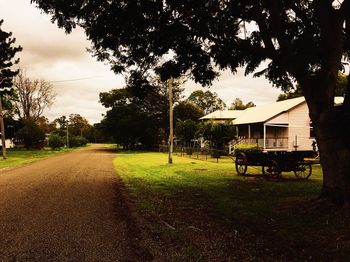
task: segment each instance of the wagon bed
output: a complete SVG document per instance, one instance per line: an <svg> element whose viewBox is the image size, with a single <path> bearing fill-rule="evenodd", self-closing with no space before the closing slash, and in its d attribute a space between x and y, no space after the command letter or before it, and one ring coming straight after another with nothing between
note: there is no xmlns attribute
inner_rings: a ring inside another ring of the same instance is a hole
<svg viewBox="0 0 350 262"><path fill-rule="evenodd" d="M264 175L281 176L282 172L289 172L293 171L296 177L306 179L310 177L312 173L312 167L314 156L314 151L293 151L289 152L285 151L269 151L267 152L241 152L236 155L235 164L236 170L239 175L245 175L247 170L247 166L260 166L262 169L262 174Z"/></svg>

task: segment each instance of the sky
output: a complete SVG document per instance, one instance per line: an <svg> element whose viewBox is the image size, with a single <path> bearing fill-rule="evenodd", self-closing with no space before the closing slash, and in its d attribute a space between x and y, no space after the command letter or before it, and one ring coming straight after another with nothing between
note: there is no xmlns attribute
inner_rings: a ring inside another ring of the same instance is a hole
<svg viewBox="0 0 350 262"><path fill-rule="evenodd" d="M57 96L52 107L44 112L45 116L52 120L63 115L79 114L88 119L91 124L99 122L106 110L98 101L100 92L106 92L112 89L121 88L125 85L123 76L114 74L110 69L109 65L99 62L86 51L90 44L81 28L77 28L69 35L65 34L64 30L51 23L50 17L42 12L27 0L0 0L0 19L4 20L2 30L13 33L17 45L23 46L23 51L17 54L20 59L19 66L26 71L27 76L33 79L43 79L52 83ZM209 90L215 92L228 106L237 97L241 98L245 103L251 101L258 105L274 102L281 91L274 87L264 78L253 78L249 76L244 76L242 69L235 75L227 71L222 72L220 77L215 81ZM185 97L197 89L208 90L190 80L185 83Z"/></svg>

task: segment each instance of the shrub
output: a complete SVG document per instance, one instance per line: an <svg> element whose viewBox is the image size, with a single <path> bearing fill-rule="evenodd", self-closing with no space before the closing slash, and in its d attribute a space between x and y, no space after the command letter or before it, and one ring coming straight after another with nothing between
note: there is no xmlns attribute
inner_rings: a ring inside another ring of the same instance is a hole
<svg viewBox="0 0 350 262"><path fill-rule="evenodd" d="M239 144L235 146L235 154L242 152L245 153L255 153L262 152L262 148L260 147L256 144Z"/></svg>
<svg viewBox="0 0 350 262"><path fill-rule="evenodd" d="M88 142L88 141L85 137L79 136L73 136L69 138L69 147L78 147L85 146Z"/></svg>
<svg viewBox="0 0 350 262"><path fill-rule="evenodd" d="M49 137L49 146L54 150L60 149L60 148L64 146L64 138L63 138L60 136L56 134L51 134Z"/></svg>
<svg viewBox="0 0 350 262"><path fill-rule="evenodd" d="M23 120L22 125L23 123L23 127L16 133L16 138L21 142L22 142L26 149L30 149L34 148L39 149L43 148L44 146L45 135L43 130L41 129L39 125L35 123L35 121L28 119L30 120Z"/></svg>

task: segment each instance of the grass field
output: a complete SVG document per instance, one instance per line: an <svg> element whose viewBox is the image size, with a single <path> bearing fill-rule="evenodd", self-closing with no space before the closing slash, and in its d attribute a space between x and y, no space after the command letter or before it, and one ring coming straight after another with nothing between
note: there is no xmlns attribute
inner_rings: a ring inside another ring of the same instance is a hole
<svg viewBox="0 0 350 262"><path fill-rule="evenodd" d="M0 169L16 167L28 163L54 155L74 150L75 149L62 149L58 151L45 148L46 149L38 150L14 149L7 149L7 159L5 160L1 158L0 161Z"/></svg>
<svg viewBox="0 0 350 262"><path fill-rule="evenodd" d="M313 174L309 180L299 180L291 173L283 173L283 179L263 178L260 168L249 168L247 177L237 176L232 162L227 161L216 163L174 156L174 164L167 165L167 154L155 153L118 153L114 163L117 173L125 183L136 206L137 212L145 221L146 227L154 242L149 245L153 251L173 261L191 260L196 261L227 261L240 259L281 260L343 259L350 257L350 211L327 204L321 203L316 200L322 184L321 168L315 164Z"/></svg>

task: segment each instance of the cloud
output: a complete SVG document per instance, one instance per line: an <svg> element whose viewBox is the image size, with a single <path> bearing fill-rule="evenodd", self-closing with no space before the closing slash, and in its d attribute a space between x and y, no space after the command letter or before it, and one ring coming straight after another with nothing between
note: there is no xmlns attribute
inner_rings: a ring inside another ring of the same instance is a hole
<svg viewBox="0 0 350 262"><path fill-rule="evenodd" d="M21 45L24 49L19 55L21 67L26 69L27 75L32 78L39 78L52 81L57 97L55 102L51 109L45 111L45 115L50 119L73 113L78 113L89 119L91 123L100 121L106 110L98 102L98 93L125 86L123 76L118 76L111 72L109 66L95 60L85 49L90 46L82 29L78 28L68 35L50 21L50 17L42 12L27 0L0 0L0 17L4 19L3 30L14 32L13 36L17 39L16 43ZM235 75L225 70L209 90L216 92L228 105L238 96L245 102L252 101L257 105L275 101L280 90L274 88L263 78L244 77L242 69ZM199 89L207 90L189 80L185 86L185 92L187 96L193 91ZM81 81L77 79L87 78Z"/></svg>

